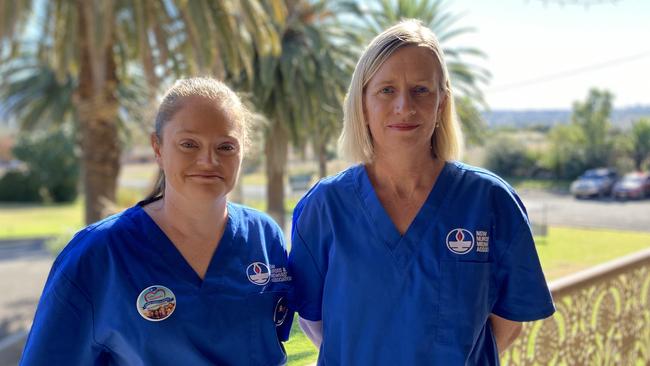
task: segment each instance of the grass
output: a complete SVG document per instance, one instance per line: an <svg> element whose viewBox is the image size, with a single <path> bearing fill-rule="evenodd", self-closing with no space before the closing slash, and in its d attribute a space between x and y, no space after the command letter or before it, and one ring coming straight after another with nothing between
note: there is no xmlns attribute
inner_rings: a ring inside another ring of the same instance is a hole
<svg viewBox="0 0 650 366"><path fill-rule="evenodd" d="M30 238L39 237L49 237L65 234L72 230L77 230L82 227L83 221L83 201L79 200L71 204L43 205L9 204L0 204L0 239Z"/></svg>
<svg viewBox="0 0 650 366"><path fill-rule="evenodd" d="M547 238L537 238L537 249L547 280L551 280L586 269L597 264L605 262L627 254L635 252L650 247L650 233L633 232L597 229L582 229L563 227L550 227Z"/></svg>

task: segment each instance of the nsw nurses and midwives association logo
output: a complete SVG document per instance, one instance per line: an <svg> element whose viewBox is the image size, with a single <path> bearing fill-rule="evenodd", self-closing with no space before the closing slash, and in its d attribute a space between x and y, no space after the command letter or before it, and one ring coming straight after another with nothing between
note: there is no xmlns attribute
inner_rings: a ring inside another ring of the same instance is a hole
<svg viewBox="0 0 650 366"><path fill-rule="evenodd" d="M271 275L269 268L265 263L259 262L254 262L248 266L246 271L249 281L257 285L265 285L270 281Z"/></svg>
<svg viewBox="0 0 650 366"><path fill-rule="evenodd" d="M469 252L474 246L474 238L471 232L465 229L461 228L456 228L449 232L446 238L446 242L448 249L454 253L463 255Z"/></svg>

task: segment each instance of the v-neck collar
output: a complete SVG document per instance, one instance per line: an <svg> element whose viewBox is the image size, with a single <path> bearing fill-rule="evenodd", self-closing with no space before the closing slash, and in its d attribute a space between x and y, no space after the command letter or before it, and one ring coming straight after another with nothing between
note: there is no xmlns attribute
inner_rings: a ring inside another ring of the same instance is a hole
<svg viewBox="0 0 650 366"><path fill-rule="evenodd" d="M219 287L223 279L218 273L221 269L225 268L229 262L228 258L232 249L236 232L236 226L233 221L233 217L236 215L234 207L229 203L227 205L227 218L223 234L216 249L213 254L203 279L196 272L182 255L178 249L157 224L146 212L140 204L136 206L139 211L143 226L143 230L146 234L149 240L149 245L155 247L156 251L164 262L169 266L170 270L175 277L190 284L198 290L202 290Z"/></svg>
<svg viewBox="0 0 650 366"><path fill-rule="evenodd" d="M371 221L378 237L392 253L399 265L404 265L410 261L413 253L425 232L435 223L440 210L446 202L453 175L450 162L445 162L429 194L405 233L401 235L380 201L372 184L364 165L358 165L355 180L356 189L366 210L366 214Z"/></svg>

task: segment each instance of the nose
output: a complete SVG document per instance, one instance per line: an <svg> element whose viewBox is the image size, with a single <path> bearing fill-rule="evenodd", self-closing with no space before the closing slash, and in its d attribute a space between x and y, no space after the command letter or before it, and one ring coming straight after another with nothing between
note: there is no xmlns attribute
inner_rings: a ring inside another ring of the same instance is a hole
<svg viewBox="0 0 650 366"><path fill-rule="evenodd" d="M407 115L415 113L414 106L411 94L407 91L403 91L405 92L400 92L395 101L395 114L403 114Z"/></svg>
<svg viewBox="0 0 650 366"><path fill-rule="evenodd" d="M210 148L205 148L200 152L197 159L199 164L209 166L215 166L219 165L219 160L217 152L214 149Z"/></svg>

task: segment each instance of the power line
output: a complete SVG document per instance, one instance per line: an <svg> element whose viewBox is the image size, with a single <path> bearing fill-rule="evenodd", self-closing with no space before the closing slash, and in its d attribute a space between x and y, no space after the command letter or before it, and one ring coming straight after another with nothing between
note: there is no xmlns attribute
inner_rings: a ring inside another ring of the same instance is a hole
<svg viewBox="0 0 650 366"><path fill-rule="evenodd" d="M622 0L539 0L546 5L549 3L556 3L562 6L567 5L580 5L586 8L593 5L598 5L606 3L614 4Z"/></svg>
<svg viewBox="0 0 650 366"><path fill-rule="evenodd" d="M524 87L531 85L553 81L570 77L600 69L606 68L614 66L636 60L648 57L650 56L650 50L641 53L626 57L595 64L551 74L521 81L497 86L487 89L491 93L507 91L513 89Z"/></svg>

